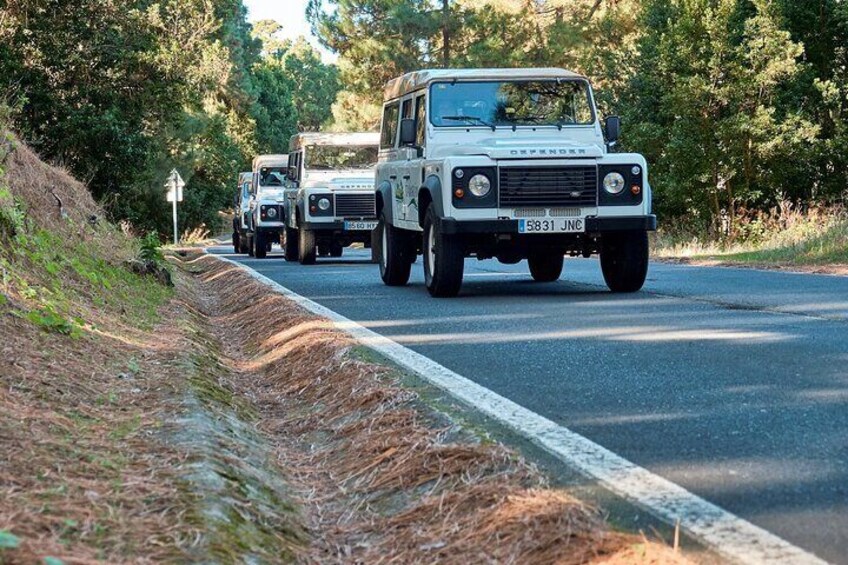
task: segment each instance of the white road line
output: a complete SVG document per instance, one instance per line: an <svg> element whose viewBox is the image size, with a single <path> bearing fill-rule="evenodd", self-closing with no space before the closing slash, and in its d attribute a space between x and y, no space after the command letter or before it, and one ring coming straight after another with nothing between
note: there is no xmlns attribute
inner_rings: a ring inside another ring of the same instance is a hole
<svg viewBox="0 0 848 565"><path fill-rule="evenodd" d="M324 317L368 347L523 436L582 473L597 480L608 489L645 509L666 522L673 524L679 520L683 530L723 556L739 563L762 564L823 564L823 560L763 529L724 510L677 485L623 458L582 436L539 415L450 370L428 358L368 329L345 317L286 288L252 269L224 257L215 256L243 269L254 278L268 285L313 314Z"/></svg>

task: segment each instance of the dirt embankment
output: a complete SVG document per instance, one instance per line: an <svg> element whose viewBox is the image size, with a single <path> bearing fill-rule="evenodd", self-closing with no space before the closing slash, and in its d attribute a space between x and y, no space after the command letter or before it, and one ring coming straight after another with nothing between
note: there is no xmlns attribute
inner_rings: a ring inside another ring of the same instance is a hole
<svg viewBox="0 0 848 565"><path fill-rule="evenodd" d="M107 223L83 186L21 147L5 159L3 228L0 232L0 335L0 450L0 563L32 563L52 556L66 563L123 562L411 562L656 563L681 561L672 551L608 529L599 512L546 485L542 476L511 451L475 438L417 400L387 368L360 360L350 339L232 266L203 255L173 256L175 290L129 272L122 264L138 252L138 243Z"/></svg>
<svg viewBox="0 0 848 565"><path fill-rule="evenodd" d="M222 351L233 371L232 389L247 397L259 412L259 428L275 446L279 460L297 493L312 540L302 556L310 562L457 562L578 563L601 561L658 563L682 560L665 548L644 544L642 539L609 531L599 512L580 503L564 492L548 488L543 477L513 452L457 430L449 420L426 407L399 384L389 368L360 360L350 354L355 345L350 338L232 266L209 256L197 256L183 264L193 272L191 296L204 297L198 302L208 329L223 345Z"/></svg>

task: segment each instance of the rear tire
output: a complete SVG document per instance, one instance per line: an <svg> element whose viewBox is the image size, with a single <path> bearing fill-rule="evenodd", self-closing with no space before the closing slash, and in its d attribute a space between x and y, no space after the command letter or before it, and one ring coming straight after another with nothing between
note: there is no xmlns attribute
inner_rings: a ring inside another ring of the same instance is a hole
<svg viewBox="0 0 848 565"><path fill-rule="evenodd" d="M425 284L430 294L435 297L454 297L459 293L462 283L464 268L464 250L462 242L457 236L444 234L439 229L434 205L432 203L428 208L424 221L423 244Z"/></svg>
<svg viewBox="0 0 848 565"><path fill-rule="evenodd" d="M333 242L329 247L329 255L334 258L338 258L342 257L343 253L343 246L339 243Z"/></svg>
<svg viewBox="0 0 848 565"><path fill-rule="evenodd" d="M232 242L234 254L240 254L242 248L240 242L240 237L238 232L234 231L232 235Z"/></svg>
<svg viewBox="0 0 848 565"><path fill-rule="evenodd" d="M380 264L380 241L382 232L378 231L379 228L375 228L371 233L370 252L371 250L371 263Z"/></svg>
<svg viewBox="0 0 848 565"><path fill-rule="evenodd" d="M299 256L299 260L302 265L311 265L316 263L316 247L315 234L310 230L302 228L298 230Z"/></svg>
<svg viewBox="0 0 848 565"><path fill-rule="evenodd" d="M376 248L381 278L386 286L402 286L408 283L411 271L411 262L407 256L408 250L407 236L404 232L387 223L385 215L381 214L374 236L374 244L372 250Z"/></svg>
<svg viewBox="0 0 848 565"><path fill-rule="evenodd" d="M264 259L267 255L267 244L264 236L261 231L257 231L254 235L253 239L254 245L254 256L259 259Z"/></svg>
<svg viewBox="0 0 848 565"><path fill-rule="evenodd" d="M254 246L253 241L255 236L248 236L247 241L246 248L247 246L247 253L249 257L254 257Z"/></svg>
<svg viewBox="0 0 848 565"><path fill-rule="evenodd" d="M601 267L605 282L612 292L621 293L635 292L641 289L644 284L647 274L649 259L649 248L647 232L641 231L637 232L624 232L604 235L600 255Z"/></svg>
<svg viewBox="0 0 848 565"><path fill-rule="evenodd" d="M559 279L563 269L564 257L560 255L541 254L539 255L532 255L528 257L528 261L530 272L534 280L538 282L553 282Z"/></svg>
<svg viewBox="0 0 848 565"><path fill-rule="evenodd" d="M287 227L285 229L284 256L285 260L288 261L293 262L298 260L298 248L299 244L298 237L298 231Z"/></svg>

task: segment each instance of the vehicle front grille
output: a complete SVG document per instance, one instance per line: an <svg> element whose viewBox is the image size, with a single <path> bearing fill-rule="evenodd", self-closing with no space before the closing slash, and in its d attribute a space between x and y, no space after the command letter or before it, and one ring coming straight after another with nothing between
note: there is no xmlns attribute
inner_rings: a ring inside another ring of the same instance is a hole
<svg viewBox="0 0 848 565"><path fill-rule="evenodd" d="M596 166L541 166L539 167L501 167L499 173L499 190L500 206L562 206L567 207L596 206L598 191Z"/></svg>
<svg viewBox="0 0 848 565"><path fill-rule="evenodd" d="M335 194L335 212L337 217L364 218L372 218L376 216L375 193L359 193L355 194Z"/></svg>

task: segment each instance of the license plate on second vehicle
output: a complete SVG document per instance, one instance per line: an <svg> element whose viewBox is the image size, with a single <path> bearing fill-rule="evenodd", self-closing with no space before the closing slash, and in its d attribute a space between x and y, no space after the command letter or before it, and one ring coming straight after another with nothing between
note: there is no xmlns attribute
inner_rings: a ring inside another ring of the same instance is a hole
<svg viewBox="0 0 848 565"><path fill-rule="evenodd" d="M344 226L345 231L370 231L374 230L377 226L377 221L345 221Z"/></svg>
<svg viewBox="0 0 848 565"><path fill-rule="evenodd" d="M580 218L555 218L553 219L523 219L519 220L519 233L581 233L585 231L585 226L584 219Z"/></svg>

